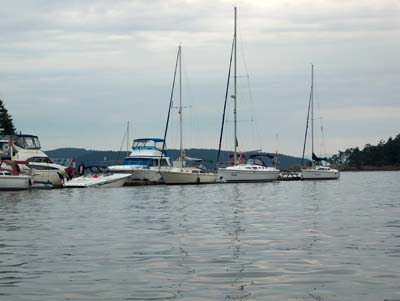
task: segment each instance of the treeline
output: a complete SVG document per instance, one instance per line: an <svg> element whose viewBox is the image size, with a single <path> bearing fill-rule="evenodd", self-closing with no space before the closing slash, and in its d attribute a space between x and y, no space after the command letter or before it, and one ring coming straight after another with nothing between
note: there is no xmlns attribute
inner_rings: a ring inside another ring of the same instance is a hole
<svg viewBox="0 0 400 301"><path fill-rule="evenodd" d="M8 111L5 107L3 102L0 98L0 134L5 135L11 135L15 134L16 130L14 126L12 117L8 112Z"/></svg>
<svg viewBox="0 0 400 301"><path fill-rule="evenodd" d="M361 151L358 147L346 149L344 152L340 151L337 155L332 156L330 159L331 164L342 166L343 169L368 169L368 167L379 167L377 168L391 167L400 168L400 133L393 139L391 136L386 142L382 140L376 145L367 144Z"/></svg>

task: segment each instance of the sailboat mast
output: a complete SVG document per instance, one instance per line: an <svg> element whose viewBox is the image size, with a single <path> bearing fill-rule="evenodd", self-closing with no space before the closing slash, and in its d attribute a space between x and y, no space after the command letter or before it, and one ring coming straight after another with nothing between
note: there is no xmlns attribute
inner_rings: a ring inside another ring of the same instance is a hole
<svg viewBox="0 0 400 301"><path fill-rule="evenodd" d="M183 131L182 127L183 123L182 101L182 79L181 60L181 46L179 46L179 105L180 125L180 161L182 164L184 155L183 146Z"/></svg>
<svg viewBox="0 0 400 301"><path fill-rule="evenodd" d="M234 101L234 165L236 165L237 161L237 7L234 7L234 97L233 95Z"/></svg>
<svg viewBox="0 0 400 301"><path fill-rule="evenodd" d="M127 150L127 154L129 157L129 141L130 143L129 138L130 140L129 135L129 120L127 123L127 140L126 144Z"/></svg>
<svg viewBox="0 0 400 301"><path fill-rule="evenodd" d="M314 68L313 64L311 64L311 100L311 135L312 153L313 156L314 152L314 116L313 105L314 107L313 100L313 82L314 74L313 76ZM313 163L313 160L312 161Z"/></svg>

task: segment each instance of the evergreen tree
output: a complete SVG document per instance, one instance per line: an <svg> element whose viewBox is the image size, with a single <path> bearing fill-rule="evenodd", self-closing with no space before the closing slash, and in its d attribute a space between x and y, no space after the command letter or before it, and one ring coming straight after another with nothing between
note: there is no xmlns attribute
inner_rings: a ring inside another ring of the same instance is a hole
<svg viewBox="0 0 400 301"><path fill-rule="evenodd" d="M7 135L11 135L15 134L16 130L14 126L12 118L8 111L5 107L3 102L0 98L0 126L1 130L0 134Z"/></svg>

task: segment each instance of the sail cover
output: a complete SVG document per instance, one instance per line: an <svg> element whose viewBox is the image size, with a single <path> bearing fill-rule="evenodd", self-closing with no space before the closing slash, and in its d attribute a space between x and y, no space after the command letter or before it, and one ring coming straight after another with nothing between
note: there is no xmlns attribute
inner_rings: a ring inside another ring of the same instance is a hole
<svg viewBox="0 0 400 301"><path fill-rule="evenodd" d="M329 160L325 157L320 157L322 158L317 157L313 152L312 154L312 160L315 161L319 162L322 161L326 161Z"/></svg>

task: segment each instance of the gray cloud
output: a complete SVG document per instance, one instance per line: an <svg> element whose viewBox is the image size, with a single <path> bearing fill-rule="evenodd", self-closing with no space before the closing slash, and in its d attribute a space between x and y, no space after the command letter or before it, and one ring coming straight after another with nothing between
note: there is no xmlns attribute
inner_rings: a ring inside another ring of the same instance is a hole
<svg viewBox="0 0 400 301"><path fill-rule="evenodd" d="M162 136L177 45L183 43L185 75L184 82L185 102L193 106L188 115L186 135L192 146L216 147L233 29L232 1L169 0L147 1L43 1L16 1L3 4L0 13L0 95L13 115L18 129L39 134L46 149L67 146L110 149L119 147L126 121L130 120L134 124L136 136ZM309 62L315 62L317 91L322 112L329 116L347 108L363 111L376 107L400 107L398 82L400 64L398 60L400 24L399 20L400 4L396 0L327 1L277 1L240 1L239 6L240 41L239 46L239 74L246 74L242 57L244 57L251 81L255 112L261 142L255 140L251 124L240 124L240 140L244 148L252 149L261 145L267 150L272 150L276 133L279 133L280 150L290 154L299 154L302 142L305 113L309 90ZM398 132L398 127L393 120L379 120L379 125L362 120L353 121L350 114L346 120L325 119L327 127L327 145L330 152L353 145L351 138L357 143L366 143L377 137L385 138ZM239 80L240 115L247 120L252 113L245 78ZM171 129L170 146L175 147L173 133ZM197 139L189 139L194 132Z"/></svg>

